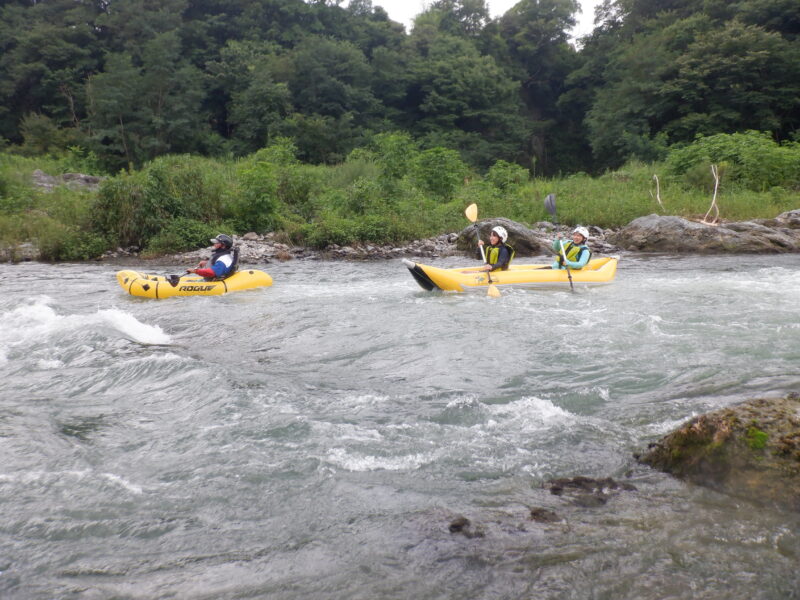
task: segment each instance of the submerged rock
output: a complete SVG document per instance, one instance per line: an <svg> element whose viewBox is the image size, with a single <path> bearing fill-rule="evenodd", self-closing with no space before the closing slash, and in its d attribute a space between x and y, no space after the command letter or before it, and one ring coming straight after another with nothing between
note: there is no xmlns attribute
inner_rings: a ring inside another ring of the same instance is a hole
<svg viewBox="0 0 800 600"><path fill-rule="evenodd" d="M800 395L793 393L784 398L774 399L756 399L695 418L650 446L646 452L635 457L641 462L685 480L711 487L719 491L772 505L784 506L800 512Z"/></svg>

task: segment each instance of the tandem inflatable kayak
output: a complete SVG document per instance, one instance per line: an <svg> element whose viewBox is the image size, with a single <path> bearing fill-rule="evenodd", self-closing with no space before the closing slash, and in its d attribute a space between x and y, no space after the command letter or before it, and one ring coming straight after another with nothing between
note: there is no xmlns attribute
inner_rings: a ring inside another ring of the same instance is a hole
<svg viewBox="0 0 800 600"><path fill-rule="evenodd" d="M463 292L472 289L485 289L491 284L500 287L529 287L570 286L566 270L552 269L550 264L539 264L511 265L508 270L489 273L468 267L446 269L429 266L403 259L403 262L419 285L427 291L436 290ZM592 259L582 270L570 270L573 284L592 285L610 283L614 279L619 257L612 256Z"/></svg>
<svg viewBox="0 0 800 600"><path fill-rule="evenodd" d="M271 286L273 282L271 277L263 271L250 269L243 269L222 280L206 280L194 274L167 277L158 275L151 275L129 270L118 271L116 275L118 282L123 289L132 295L142 297L160 299L176 296L212 296L224 294L230 292Z"/></svg>

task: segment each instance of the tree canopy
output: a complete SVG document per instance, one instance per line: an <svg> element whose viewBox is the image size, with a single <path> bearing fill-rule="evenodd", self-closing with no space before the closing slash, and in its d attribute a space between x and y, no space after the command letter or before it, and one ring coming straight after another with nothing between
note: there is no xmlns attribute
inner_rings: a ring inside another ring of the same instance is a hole
<svg viewBox="0 0 800 600"><path fill-rule="evenodd" d="M247 155L282 137L292 139L299 160L314 163L339 163L355 148L368 146L386 132L406 131L423 150L444 147L458 152L465 163L484 169L501 159L542 174L585 171L600 172L633 157L647 160L664 156L667 147L691 142L697 136L757 130L769 132L776 141L797 139L800 126L800 13L794 0L608 0L597 10L595 30L575 45L568 37L580 4L575 0L522 0L498 19L490 16L486 0L434 0L407 31L371 0L332 1L274 0L11 0L0 3L0 143L24 153L55 152L74 146L95 154L109 172L173 153Z"/></svg>

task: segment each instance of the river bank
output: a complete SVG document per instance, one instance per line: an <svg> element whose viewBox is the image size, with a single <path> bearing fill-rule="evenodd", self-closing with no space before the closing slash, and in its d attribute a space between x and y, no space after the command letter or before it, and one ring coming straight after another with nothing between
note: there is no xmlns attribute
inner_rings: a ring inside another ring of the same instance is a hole
<svg viewBox="0 0 800 600"><path fill-rule="evenodd" d="M620 229L605 229L589 224L590 237L588 244L594 254L612 254L623 250L631 252L659 252L709 254L725 253L800 253L800 208L780 214L773 219L759 219L741 222L724 222L710 223L673 216L650 215L638 218ZM488 232L496 225L501 225L509 231L509 242L515 247L517 257L548 255L547 249L557 234L568 239L571 228L565 227L558 228L549 222L538 222L528 226L508 219L494 218L479 221L458 232L450 232L426 239L414 240L401 245L381 245L365 243L346 245L330 245L323 249L293 245L280 233L259 234L251 232L233 238L240 251L240 263L246 265L262 265L277 261L298 260L381 260L397 258L438 258L456 255L477 257L477 238L488 239ZM138 247L108 250L96 260L159 265L170 264L187 265L196 263L208 255L208 248L144 259ZM12 247L0 248L0 262L35 261L39 259L38 249L34 241Z"/></svg>

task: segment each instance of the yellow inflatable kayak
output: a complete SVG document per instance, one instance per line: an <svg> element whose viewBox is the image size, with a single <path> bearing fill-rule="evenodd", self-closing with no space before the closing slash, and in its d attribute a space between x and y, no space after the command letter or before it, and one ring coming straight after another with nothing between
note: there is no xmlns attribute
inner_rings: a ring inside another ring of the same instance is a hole
<svg viewBox="0 0 800 600"><path fill-rule="evenodd" d="M511 265L508 270L489 273L475 270L480 267L468 267L444 269L416 263L403 258L403 262L419 285L426 290L465 291L472 289L486 289L491 283L497 286L521 287L570 286L566 270L552 269L549 264L541 264ZM617 256L594 258L581 270L570 270L573 284L603 284L611 282L615 276L618 260Z"/></svg>
<svg viewBox="0 0 800 600"><path fill-rule="evenodd" d="M160 299L176 296L212 296L224 294L228 292L271 286L273 282L269 275L260 270L242 269L223 280L206 280L194 274L167 277L156 275L151 275L129 270L118 271L116 277L121 287L130 294L135 296Z"/></svg>

